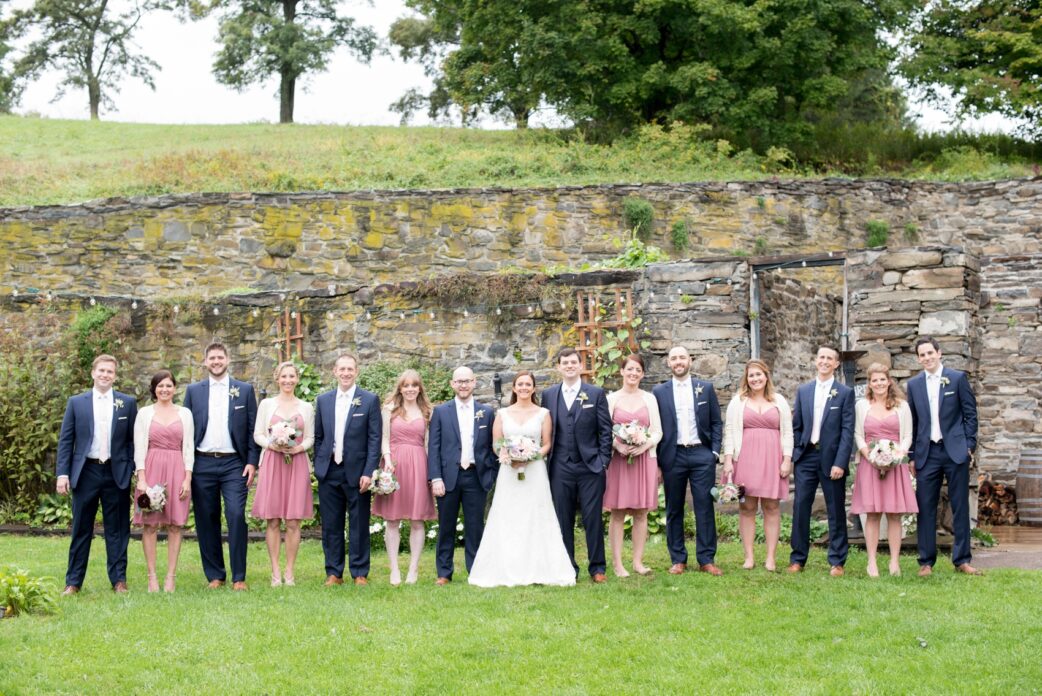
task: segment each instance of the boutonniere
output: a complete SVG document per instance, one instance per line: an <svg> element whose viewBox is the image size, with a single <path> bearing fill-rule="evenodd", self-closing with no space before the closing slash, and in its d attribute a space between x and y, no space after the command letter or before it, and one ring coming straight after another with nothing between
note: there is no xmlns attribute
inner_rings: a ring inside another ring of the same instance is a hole
<svg viewBox="0 0 1042 696"><path fill-rule="evenodd" d="M485 412L480 410L478 411L477 411L474 417L475 421L481 421L483 420L485 416Z"/></svg>
<svg viewBox="0 0 1042 696"><path fill-rule="evenodd" d="M940 379L940 384L945 387L949 386L950 382L949 378L942 376Z"/></svg>
<svg viewBox="0 0 1042 696"><path fill-rule="evenodd" d="M700 396L704 389L705 388L701 385L697 385L694 392L696 397Z"/></svg>
<svg viewBox="0 0 1042 696"><path fill-rule="evenodd" d="M123 400L118 398L117 398L115 399L114 400L114 408L115 410L119 410L123 408L124 404Z"/></svg>
<svg viewBox="0 0 1042 696"><path fill-rule="evenodd" d="M351 402L352 406L359 407L361 407L362 403L361 402L361 398L359 397L360 398L356 398Z"/></svg>
<svg viewBox="0 0 1042 696"><path fill-rule="evenodd" d="M584 402L588 400L589 398L586 392L582 391L577 395L577 400L580 402Z"/></svg>
<svg viewBox="0 0 1042 696"><path fill-rule="evenodd" d="M838 394L838 390L836 389L832 389L829 393L829 397L827 398L831 399L837 396Z"/></svg>
<svg viewBox="0 0 1042 696"><path fill-rule="evenodd" d="M240 389L236 386L230 386L228 391L231 399L237 399L240 395Z"/></svg>

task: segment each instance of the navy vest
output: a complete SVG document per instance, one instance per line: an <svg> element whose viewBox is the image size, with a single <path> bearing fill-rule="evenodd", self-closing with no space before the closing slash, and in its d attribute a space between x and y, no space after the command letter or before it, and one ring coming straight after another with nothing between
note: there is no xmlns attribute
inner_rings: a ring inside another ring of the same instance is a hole
<svg viewBox="0 0 1042 696"><path fill-rule="evenodd" d="M559 401L554 426L554 458L560 461L568 460L577 464L583 462L574 430L574 423L571 412L567 410L562 388L558 395ZM573 403L572 410L582 408L577 396Z"/></svg>

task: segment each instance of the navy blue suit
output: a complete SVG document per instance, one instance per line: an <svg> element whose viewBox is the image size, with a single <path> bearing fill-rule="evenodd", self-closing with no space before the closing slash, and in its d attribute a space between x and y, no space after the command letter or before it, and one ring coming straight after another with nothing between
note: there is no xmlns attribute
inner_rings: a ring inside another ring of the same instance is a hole
<svg viewBox="0 0 1042 696"><path fill-rule="evenodd" d="M94 437L94 403L92 390L72 397L68 400L59 435L56 472L58 476L69 476L72 494L73 515L66 585L80 587L85 577L94 530L94 523L99 503L102 507L108 576L112 584L126 581L127 553L130 535L130 479L135 468L134 459L133 431L138 407L133 397L113 390L113 412L109 462L101 463L86 458Z"/></svg>
<svg viewBox="0 0 1042 696"><path fill-rule="evenodd" d="M696 559L699 565L714 563L717 546L717 535L713 502L710 492L716 480L716 468L722 441L723 424L718 398L712 383L690 378L698 437L701 445L693 447L678 447L678 427L672 379L656 386L652 392L658 404L662 423L663 436L656 449L658 464L662 471L666 504L666 524L667 542L672 564L687 563L687 552L684 537L684 510L686 491L690 487L696 523Z"/></svg>
<svg viewBox="0 0 1042 696"><path fill-rule="evenodd" d="M318 480L319 500L326 575L342 578L345 568L345 514L348 534L347 558L351 577L367 577L370 567L370 525L371 491L360 492L360 480L364 477L371 478L378 467L381 454L382 422L379 399L375 394L356 387L353 399L347 411L340 465L336 464L334 448L336 430L335 417L337 388L321 394L316 402L314 452L315 475Z"/></svg>
<svg viewBox="0 0 1042 696"><path fill-rule="evenodd" d="M252 437L258 408L253 388L250 384L229 377L228 431L235 453L219 457L196 452L191 486L197 536L204 573L209 581L226 581L226 571L221 541L221 510L223 497L225 519L228 529L229 558L233 582L245 581L248 535L245 511L248 489L243 472L245 466L258 464L260 449ZM194 440L197 451L207 431L209 419L210 376L189 385L186 390L183 405L192 412L194 423Z"/></svg>
<svg viewBox="0 0 1042 696"><path fill-rule="evenodd" d="M570 410L566 408L561 384L552 385L543 392L540 403L549 410L553 425L553 439L548 461L551 492L564 543L577 574L578 566L575 560L574 533L576 510L580 511L585 532L588 555L588 571L591 576L604 573L606 569L602 507L607 467L610 463L612 451L612 424L605 393L598 387L580 381L579 390Z"/></svg>
<svg viewBox="0 0 1042 696"><path fill-rule="evenodd" d="M456 403L454 399L435 408L432 413L428 439L428 480L441 479L445 487L445 495L437 499L439 526L436 555L437 576L452 579L454 568L454 551L457 520L462 506L464 521L465 564L469 573L483 535L485 510L488 492L492 488L498 468L498 461L493 453L492 440L494 410L473 400L475 421L473 431L474 466L466 470L461 469L462 444Z"/></svg>
<svg viewBox="0 0 1042 696"><path fill-rule="evenodd" d="M931 415L925 370L907 382L908 399L913 421L913 444L908 456L916 465L917 485L916 496L919 509L917 525L919 564L933 567L936 560L936 516L942 481L946 479L953 518L954 541L952 559L956 567L971 561L968 493L970 456L976 448L978 421L976 401L965 373L942 366L938 411L942 438L937 444L931 441Z"/></svg>
<svg viewBox="0 0 1042 696"><path fill-rule="evenodd" d="M811 512L817 487L821 486L826 503L829 531L828 563L832 566L844 566L849 550L845 506L846 480L853 443L854 423L854 390L834 380L824 405L818 443L812 445L811 438L813 429L816 380L799 386L794 406L793 423L794 448L792 459L795 478L790 563L805 565L809 554ZM831 467L840 467L845 474L837 480L830 479Z"/></svg>

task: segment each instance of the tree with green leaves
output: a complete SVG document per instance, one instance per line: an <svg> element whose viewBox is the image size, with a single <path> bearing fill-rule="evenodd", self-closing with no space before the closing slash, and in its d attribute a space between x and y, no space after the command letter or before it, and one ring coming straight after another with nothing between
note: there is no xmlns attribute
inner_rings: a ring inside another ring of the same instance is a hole
<svg viewBox="0 0 1042 696"><path fill-rule="evenodd" d="M954 95L956 113L963 115L997 113L1025 121L1027 130L1042 134L1042 3L1036 0L937 0L925 9L911 31L907 55L901 62L901 71L913 85L923 88L928 98L942 105L951 103L944 87Z"/></svg>
<svg viewBox="0 0 1042 696"><path fill-rule="evenodd" d="M169 9L170 5L163 0L130 0L120 3L118 11L108 0L35 0L31 6L14 11L4 24L9 39L30 38L13 63L12 78L19 83L31 81L47 70L56 70L64 74L55 98L59 98L70 88L87 90L91 119L98 120L101 105L115 106L110 94L118 92L121 81L126 77L138 78L154 90L152 73L160 68L155 61L137 52L132 36L147 12Z"/></svg>
<svg viewBox="0 0 1042 696"><path fill-rule="evenodd" d="M264 81L273 76L279 77L280 123L292 123L297 82L304 74L323 71L334 51L343 46L364 62L368 62L377 48L377 36L370 27L356 25L354 19L339 14L337 0L215 0L203 12L217 12L220 22L218 40L220 45L213 71L219 82L241 90L254 83Z"/></svg>

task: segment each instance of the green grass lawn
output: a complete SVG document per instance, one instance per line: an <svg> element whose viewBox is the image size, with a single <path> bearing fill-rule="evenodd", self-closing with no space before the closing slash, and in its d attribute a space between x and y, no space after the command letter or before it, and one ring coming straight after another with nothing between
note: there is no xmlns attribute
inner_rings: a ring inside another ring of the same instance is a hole
<svg viewBox="0 0 1042 696"><path fill-rule="evenodd" d="M722 579L696 573L670 577L664 542L651 545L648 562L658 571L650 578L633 577L594 587L584 576L577 587L480 590L467 585L462 571L448 587L434 587L433 552L424 555L420 585L390 588L384 553L374 551L370 586L324 588L320 542L304 542L294 588L269 588L265 547L254 543L249 554L250 593L205 590L195 543L185 543L176 595L147 595L140 543L130 545L129 596L114 596L105 580L103 547L97 539L83 593L62 601L60 614L0 620L0 694L78 693L569 693L1036 693L1042 683L1042 625L1038 610L1042 572L997 569L980 578L956 577L944 559L928 581L915 577L915 558L905 557L902 578L867 578L863 553L852 552L846 578L828 578L823 550L815 549L806 572L799 576L740 570L740 546L724 543L717 557L726 574ZM11 563L62 580L68 543L66 538L0 537L0 564Z"/></svg>
<svg viewBox="0 0 1042 696"><path fill-rule="evenodd" d="M552 186L585 184L757 179L773 176L825 175L835 173L939 179L1005 179L1032 175L1031 160L998 148L1005 141L956 137L929 140L908 132L900 140L881 132L827 133L814 154L821 161L809 170L782 157L761 157L723 143L654 130L607 145L588 142L572 133L538 129L527 131L421 127L350 127L330 125L155 125L44 119L0 115L0 206L61 204L112 196L137 196L188 192L277 191ZM865 155L866 141L880 151ZM848 153L837 147L845 142L855 152Z"/></svg>

